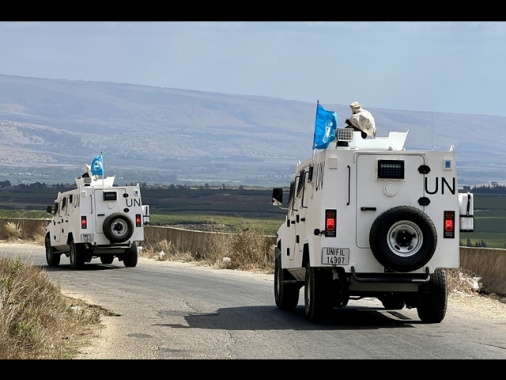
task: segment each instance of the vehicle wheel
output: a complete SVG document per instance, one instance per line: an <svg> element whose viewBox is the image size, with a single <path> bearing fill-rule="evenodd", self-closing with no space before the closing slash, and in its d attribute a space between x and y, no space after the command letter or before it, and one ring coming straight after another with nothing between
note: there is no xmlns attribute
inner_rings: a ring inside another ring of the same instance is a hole
<svg viewBox="0 0 506 380"><path fill-rule="evenodd" d="M130 248L126 251L123 261L125 267L134 267L137 265L138 261L138 252L137 245L134 241L134 243L132 243Z"/></svg>
<svg viewBox="0 0 506 380"><path fill-rule="evenodd" d="M50 235L46 235L45 237L45 241L46 261L49 267L56 267L58 266L60 262L61 254L55 252L55 251L51 245L50 239Z"/></svg>
<svg viewBox="0 0 506 380"><path fill-rule="evenodd" d="M417 305L417 313L422 322L427 323L440 323L444 318L446 313L448 296L446 272L447 271L439 269L432 274L428 285L428 293L422 293Z"/></svg>
<svg viewBox="0 0 506 380"><path fill-rule="evenodd" d="M274 285L274 293L276 305L280 308L286 310L293 310L297 306L299 298L300 287L295 284L295 279L290 274L290 273L282 268L281 259L281 253L280 249L276 247L275 250L275 262ZM286 283L285 280L293 280L293 283Z"/></svg>
<svg viewBox="0 0 506 380"><path fill-rule="evenodd" d="M114 256L112 255L103 255L99 257L102 264L111 264L113 262L114 258Z"/></svg>
<svg viewBox="0 0 506 380"><path fill-rule="evenodd" d="M332 309L332 305L330 295L331 295L330 288L331 290L332 275L330 271L319 268L310 267L309 262L306 266L304 295L305 297L305 315L307 320L313 322L322 322L329 316Z"/></svg>
<svg viewBox="0 0 506 380"><path fill-rule="evenodd" d="M70 265L72 269L80 269L84 267L84 263L85 261L84 256L81 249L80 249L79 245L75 244L73 240L70 243L70 250L69 254L70 258Z"/></svg>
<svg viewBox="0 0 506 380"><path fill-rule="evenodd" d="M126 215L122 213L114 213L105 218L103 225L103 231L105 236L113 243L119 243L127 241L133 234L134 230L134 225L130 218Z"/></svg>
<svg viewBox="0 0 506 380"><path fill-rule="evenodd" d="M374 256L378 262L388 269L400 272L408 272L416 270L429 262L435 251L437 243L437 235L435 227L430 218L422 211L414 207L406 206L398 206L384 212L376 218L371 227L369 238L370 247Z"/></svg>

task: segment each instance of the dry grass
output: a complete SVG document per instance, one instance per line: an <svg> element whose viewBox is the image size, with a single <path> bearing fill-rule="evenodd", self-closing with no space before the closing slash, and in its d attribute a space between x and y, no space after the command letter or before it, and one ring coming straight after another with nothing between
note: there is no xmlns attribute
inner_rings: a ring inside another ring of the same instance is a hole
<svg viewBox="0 0 506 380"><path fill-rule="evenodd" d="M99 323L102 311L98 308L63 296L58 286L51 282L43 270L32 265L23 262L19 259L15 260L0 257L0 359L63 359L72 358L77 352L80 343L84 344L84 339L92 326Z"/></svg>
<svg viewBox="0 0 506 380"><path fill-rule="evenodd" d="M45 225L39 225L36 230L26 231L23 228L19 223L15 223L10 221L11 222L5 222L3 226L4 234L8 242L13 242L21 240L35 244L44 244L45 229Z"/></svg>
<svg viewBox="0 0 506 380"><path fill-rule="evenodd" d="M92 330L99 327L101 316L109 313L105 310L95 305L88 305L83 301L65 297L58 286L53 283L42 269L18 259L14 260L0 257L0 359L71 359L79 354L80 347L86 345ZM19 241L27 243L44 245L45 226L40 227L37 231L23 231L20 225L12 222L6 222L4 226L9 242Z"/></svg>
<svg viewBox="0 0 506 380"><path fill-rule="evenodd" d="M23 232L19 224L12 222L7 222L4 224L4 228L8 237L8 241L15 241L21 238Z"/></svg>
<svg viewBox="0 0 506 380"><path fill-rule="evenodd" d="M269 243L268 238L251 230L247 230L237 234L215 233L209 242L209 246L206 252L180 252L172 243L165 240L152 242L148 241L144 241L141 253L141 256L161 261L175 261L190 262L200 265L206 265L221 268L260 272L265 273L273 273L274 269L273 265L274 261L274 247Z"/></svg>
<svg viewBox="0 0 506 380"><path fill-rule="evenodd" d="M38 230L33 232L30 236L30 240L33 244L37 244L44 245L45 235L46 231L46 227L42 225L38 227Z"/></svg>
<svg viewBox="0 0 506 380"><path fill-rule="evenodd" d="M464 293L469 294L479 293L481 289L477 275L470 271L460 268L458 269L447 269L447 280L449 292L460 292ZM473 289L473 286L479 287Z"/></svg>
<svg viewBox="0 0 506 380"><path fill-rule="evenodd" d="M179 252L174 245L170 242L166 240L150 242L145 241L140 252L140 256L161 261L172 261L191 262L195 261L195 257L189 252Z"/></svg>

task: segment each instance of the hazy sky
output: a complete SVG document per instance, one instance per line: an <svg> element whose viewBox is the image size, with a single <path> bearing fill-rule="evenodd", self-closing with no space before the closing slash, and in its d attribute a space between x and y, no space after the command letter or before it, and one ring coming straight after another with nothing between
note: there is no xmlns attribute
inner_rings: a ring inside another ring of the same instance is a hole
<svg viewBox="0 0 506 380"><path fill-rule="evenodd" d="M42 78L124 83L235 94L254 95L327 104L348 104L357 100L366 108L377 108L506 116L506 22L213 22L16 22L2 21L0 25L0 74Z"/></svg>

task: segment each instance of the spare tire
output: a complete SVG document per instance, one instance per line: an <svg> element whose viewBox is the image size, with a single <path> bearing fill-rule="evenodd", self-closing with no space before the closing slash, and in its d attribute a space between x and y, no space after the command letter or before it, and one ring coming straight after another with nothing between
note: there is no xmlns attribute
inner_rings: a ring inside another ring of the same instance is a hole
<svg viewBox="0 0 506 380"><path fill-rule="evenodd" d="M113 243L121 243L127 241L133 234L134 230L134 226L132 221L126 214L120 213L114 213L105 218L103 225L103 231L105 236Z"/></svg>
<svg viewBox="0 0 506 380"><path fill-rule="evenodd" d="M386 211L379 215L373 223L370 230L369 241L372 252L377 261L387 269L400 272L408 272L416 270L428 263L434 254L437 244L437 236L436 229L433 222L424 212L417 208L409 206L397 206Z"/></svg>

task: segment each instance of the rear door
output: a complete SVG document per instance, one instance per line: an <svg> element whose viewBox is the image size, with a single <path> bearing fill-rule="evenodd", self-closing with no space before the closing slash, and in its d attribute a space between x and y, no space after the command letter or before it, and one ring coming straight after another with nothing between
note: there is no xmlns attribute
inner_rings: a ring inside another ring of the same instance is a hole
<svg viewBox="0 0 506 380"><path fill-rule="evenodd" d="M368 153L358 153L357 157L356 174L357 181L356 188L356 211L357 219L356 238L357 246L361 248L369 248L369 232L373 222L384 211L398 205L409 205L423 209L418 202L420 198L425 196L424 186L425 176L423 168L425 161L424 156L418 154L412 155L403 154L395 155L383 155Z"/></svg>
<svg viewBox="0 0 506 380"><path fill-rule="evenodd" d="M105 218L115 212L121 212L125 201L122 195L124 193L124 189L116 188L108 188L106 189L96 189L93 191L94 197L93 204L94 202L94 212L95 232L100 235L103 235L103 225Z"/></svg>

